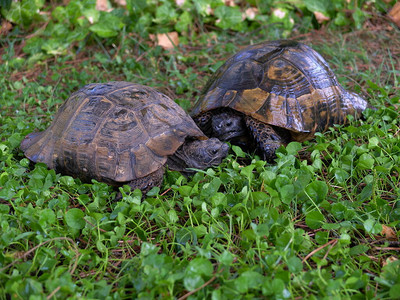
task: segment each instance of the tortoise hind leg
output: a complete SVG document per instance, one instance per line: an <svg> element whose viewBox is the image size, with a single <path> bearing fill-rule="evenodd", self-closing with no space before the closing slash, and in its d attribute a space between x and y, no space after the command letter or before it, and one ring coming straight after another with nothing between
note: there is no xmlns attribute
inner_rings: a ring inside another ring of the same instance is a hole
<svg viewBox="0 0 400 300"><path fill-rule="evenodd" d="M156 186L160 187L162 183L163 179L164 169L163 167L144 177L138 178L126 183L126 185L130 186L132 191L136 189L140 189L144 196L152 187ZM116 198L114 199L118 201L123 198L121 192L118 192Z"/></svg>
<svg viewBox="0 0 400 300"><path fill-rule="evenodd" d="M277 129L270 125L266 124L251 117L247 116L245 119L245 122L256 143L257 148L261 153L264 160L271 162L277 157L275 153L278 148L283 145L284 147L290 140L290 136L286 131Z"/></svg>
<svg viewBox="0 0 400 300"><path fill-rule="evenodd" d="M136 189L140 189L145 195L152 187L156 186L160 187L162 183L163 180L164 168L159 168L159 169L152 173L144 177L138 178L127 183L131 188L132 190Z"/></svg>

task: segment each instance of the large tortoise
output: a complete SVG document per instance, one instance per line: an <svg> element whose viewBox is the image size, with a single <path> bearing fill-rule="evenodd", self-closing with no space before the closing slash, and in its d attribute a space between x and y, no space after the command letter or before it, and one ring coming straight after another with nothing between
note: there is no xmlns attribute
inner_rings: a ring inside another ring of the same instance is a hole
<svg viewBox="0 0 400 300"><path fill-rule="evenodd" d="M154 186L159 186L162 182L165 163L170 169L187 172L191 172L187 168L203 169L220 163L227 154L229 146L215 138L208 139L195 124L188 114L168 97L152 88L127 82L111 82L103 84L89 84L72 94L60 108L52 123L45 131L32 133L26 136L20 147L28 158L34 162L42 162L58 172L78 177L85 181L93 179L118 186L128 183L133 189L138 188L145 192Z"/></svg>
<svg viewBox="0 0 400 300"><path fill-rule="evenodd" d="M279 40L252 45L246 48L227 60L216 72L208 82L203 93L190 114L205 134L214 137L237 144L249 149L256 148L260 151L264 159L271 160L275 157L275 149L293 140L301 142L312 138L316 132L323 132L334 124L344 124L348 115L360 116L361 112L368 106L367 102L357 94L348 92L338 83L337 79L325 60L315 51L302 43L286 40Z"/></svg>

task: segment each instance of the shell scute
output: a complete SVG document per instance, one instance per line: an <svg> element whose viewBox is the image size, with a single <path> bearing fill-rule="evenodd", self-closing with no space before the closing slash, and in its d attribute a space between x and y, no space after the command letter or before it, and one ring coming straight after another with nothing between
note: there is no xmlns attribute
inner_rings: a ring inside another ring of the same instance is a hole
<svg viewBox="0 0 400 300"><path fill-rule="evenodd" d="M290 131L293 139L299 141L311 138L316 131L325 131L331 125L344 123L347 115L359 115L368 106L367 102L358 95L347 92L338 82L335 75L321 55L306 45L293 41L274 41L259 44L248 47L228 59L208 82L204 91L192 111L191 115L197 118L202 114L221 108L230 108L268 124Z"/></svg>
<svg viewBox="0 0 400 300"><path fill-rule="evenodd" d="M60 108L51 125L44 132L29 134L21 144L21 148L27 157L36 162L43 162L59 172L77 176L84 180L94 179L110 183L126 182L149 175L159 169L166 163L167 155L171 155L185 142L186 137L204 139L204 135L182 108L166 96L149 87L127 82L111 82L103 84L89 84L72 94Z"/></svg>

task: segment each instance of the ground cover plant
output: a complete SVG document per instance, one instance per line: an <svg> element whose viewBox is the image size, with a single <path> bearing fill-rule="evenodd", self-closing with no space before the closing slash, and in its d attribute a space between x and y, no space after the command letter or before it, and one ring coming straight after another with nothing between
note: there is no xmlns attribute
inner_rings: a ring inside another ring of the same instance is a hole
<svg viewBox="0 0 400 300"><path fill-rule="evenodd" d="M128 298L203 299L302 299L396 299L400 294L399 230L400 226L400 129L399 124L400 30L383 15L394 3L332 1L329 7L317 6L321 1L289 1L278 5L268 1L266 6L253 2L234 2L232 7L222 2L208 10L208 1L185 2L181 7L176 2L128 1L126 7L113 2L108 4L116 9L108 12L95 9L95 1L71 1L66 3L35 1L1 2L2 26L0 42L0 167L0 298L5 299L124 299ZM142 198L142 193L123 187L123 199L115 201L116 190L101 182L86 183L47 169L45 165L29 163L18 147L25 134L46 128L60 105L71 93L87 83L123 80L150 85L169 95L186 110L190 108L210 75L232 54L248 44L283 37L293 38L310 45L324 56L344 86L365 96L377 109L366 111L362 120L351 119L348 125L338 126L304 144L292 143L280 149L275 164L270 164L235 146L221 165L188 178L168 170L161 189L155 188ZM150 35L178 32L179 41L170 49L162 49ZM248 8L257 8L254 20L247 15L244 22L236 22ZM278 8L286 14L278 20L273 12Z"/></svg>

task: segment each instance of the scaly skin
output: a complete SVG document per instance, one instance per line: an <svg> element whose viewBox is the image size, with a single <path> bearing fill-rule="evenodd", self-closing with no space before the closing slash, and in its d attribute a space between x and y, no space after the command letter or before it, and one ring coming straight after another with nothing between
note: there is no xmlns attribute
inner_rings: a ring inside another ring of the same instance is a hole
<svg viewBox="0 0 400 300"><path fill-rule="evenodd" d="M253 118L246 116L245 118L245 122L255 141L258 149L262 156L265 161L272 162L276 157L275 151L281 146L284 146L288 143L289 139L287 132L283 132L279 133L270 125L264 123Z"/></svg>
<svg viewBox="0 0 400 300"><path fill-rule="evenodd" d="M207 113L200 116L202 122L203 128L210 128L208 134L221 140L222 141L228 141L233 144L238 145L250 151L256 150L266 160L270 162L276 158L275 152L280 146L285 145L290 141L290 135L287 130L271 126L251 117L233 111L228 109L223 109L213 114Z"/></svg>

